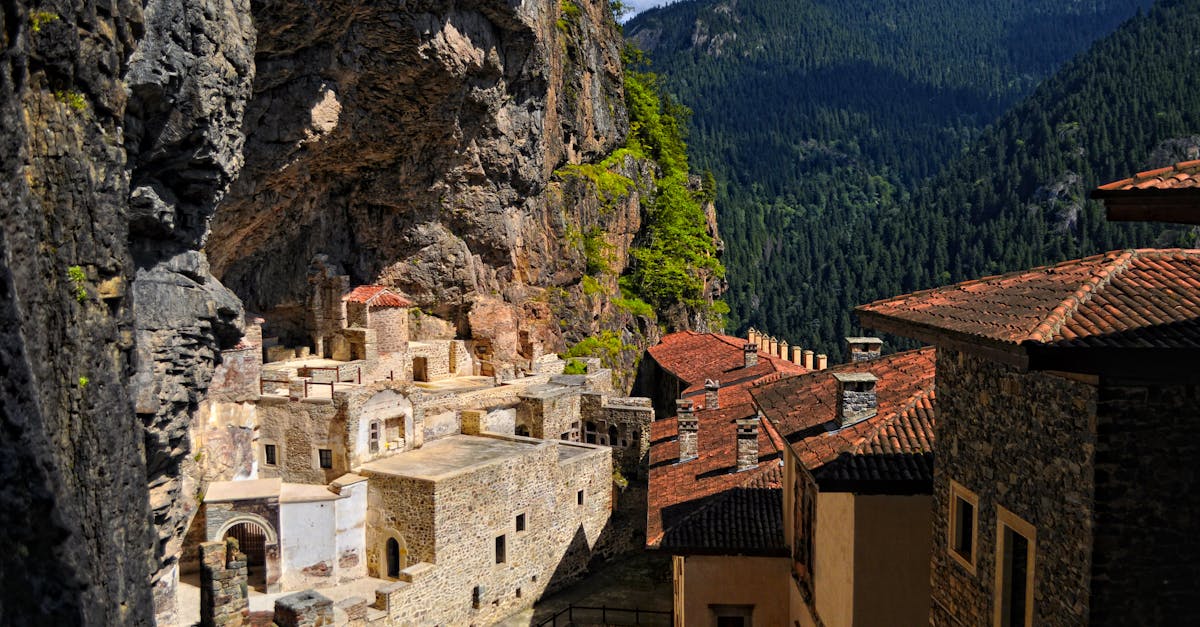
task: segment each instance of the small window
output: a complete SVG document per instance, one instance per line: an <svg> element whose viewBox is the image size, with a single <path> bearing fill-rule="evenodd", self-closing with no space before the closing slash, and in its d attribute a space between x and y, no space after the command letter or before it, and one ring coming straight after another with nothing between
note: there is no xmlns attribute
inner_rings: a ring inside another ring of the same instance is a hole
<svg viewBox="0 0 1200 627"><path fill-rule="evenodd" d="M1036 531L1033 526L1002 507L997 507L997 526L994 617L996 627L1032 627L1035 548Z"/></svg>
<svg viewBox="0 0 1200 627"><path fill-rule="evenodd" d="M566 432L565 432L560 435L560 439L564 441L566 441L570 439L570 433Z"/></svg>
<svg viewBox="0 0 1200 627"><path fill-rule="evenodd" d="M754 606L750 605L710 605L710 610L715 618L716 627L750 627L753 623L752 619Z"/></svg>
<svg viewBox="0 0 1200 627"><path fill-rule="evenodd" d="M277 465L277 449L275 444L266 444L264 447L264 464L272 466Z"/></svg>
<svg viewBox="0 0 1200 627"><path fill-rule="evenodd" d="M374 454L379 453L380 443L380 423L378 420L374 420L369 423L369 453Z"/></svg>
<svg viewBox="0 0 1200 627"><path fill-rule="evenodd" d="M974 574L976 559L978 512L978 498L974 493L952 480L950 490L948 537L948 547L950 555L964 567Z"/></svg>
<svg viewBox="0 0 1200 627"><path fill-rule="evenodd" d="M579 490L578 492L577 490L577 505L583 505L584 503L584 492L583 490Z"/></svg>
<svg viewBox="0 0 1200 627"><path fill-rule="evenodd" d="M496 537L495 542L495 561L498 565L506 562L506 535L501 535Z"/></svg>
<svg viewBox="0 0 1200 627"><path fill-rule="evenodd" d="M319 457L319 464L321 469L330 469L333 467L332 454L332 449L319 449L318 453Z"/></svg>
<svg viewBox="0 0 1200 627"><path fill-rule="evenodd" d="M524 513L516 515L515 523L516 531L521 532L526 531L526 518Z"/></svg>

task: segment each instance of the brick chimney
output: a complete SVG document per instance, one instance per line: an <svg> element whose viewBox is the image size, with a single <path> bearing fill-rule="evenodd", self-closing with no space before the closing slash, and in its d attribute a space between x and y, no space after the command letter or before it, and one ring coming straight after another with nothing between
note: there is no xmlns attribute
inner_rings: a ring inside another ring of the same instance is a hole
<svg viewBox="0 0 1200 627"><path fill-rule="evenodd" d="M719 400L718 393L720 386L720 382L712 379L706 380L704 385L705 393L705 409L719 409Z"/></svg>
<svg viewBox="0 0 1200 627"><path fill-rule="evenodd" d="M757 344L751 343L747 343L744 347L744 367L749 368L758 365L758 352L759 348Z"/></svg>
<svg viewBox="0 0 1200 627"><path fill-rule="evenodd" d="M737 445L736 460L737 470L741 471L757 467L759 462L758 455L758 438L759 420L757 416L736 420L737 436Z"/></svg>
<svg viewBox="0 0 1200 627"><path fill-rule="evenodd" d="M873 337L846 337L851 364L877 358L881 356L883 343L881 339Z"/></svg>
<svg viewBox="0 0 1200 627"><path fill-rule="evenodd" d="M841 427L846 427L876 415L877 411L877 398L876 389L877 379L873 374L865 372L852 372L840 373L833 374L838 383L839 404L837 414L837 420Z"/></svg>
<svg viewBox="0 0 1200 627"><path fill-rule="evenodd" d="M698 420L694 413L694 402L685 398L676 400L677 408L679 462L695 459L698 454Z"/></svg>

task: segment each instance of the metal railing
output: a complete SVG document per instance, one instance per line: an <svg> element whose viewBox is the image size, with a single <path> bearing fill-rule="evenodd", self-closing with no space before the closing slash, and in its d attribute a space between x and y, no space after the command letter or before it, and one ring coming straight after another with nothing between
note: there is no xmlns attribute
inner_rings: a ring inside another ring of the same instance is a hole
<svg viewBox="0 0 1200 627"><path fill-rule="evenodd" d="M669 626L673 625L673 610L650 610L638 608L629 608L602 606L569 605L548 618L537 624L537 627L560 627L559 619L565 617L561 625L565 627L576 624L577 621L607 625L658 625Z"/></svg>

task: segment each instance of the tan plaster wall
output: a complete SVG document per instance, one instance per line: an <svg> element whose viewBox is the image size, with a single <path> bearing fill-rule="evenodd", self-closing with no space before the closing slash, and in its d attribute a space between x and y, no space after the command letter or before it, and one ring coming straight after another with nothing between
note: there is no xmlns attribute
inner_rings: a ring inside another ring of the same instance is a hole
<svg viewBox="0 0 1200 627"><path fill-rule="evenodd" d="M932 498L927 495L907 496L861 495L855 497L854 520L854 623L860 626L891 625L923 625L929 623L930 593L930 558L932 527Z"/></svg>
<svg viewBox="0 0 1200 627"><path fill-rule="evenodd" d="M719 556L685 556L683 577L684 609L683 623L689 627L707 627L716 625L716 618L709 609L709 605L753 605L753 626L787 625L789 617L788 604L789 595L790 567L788 559L781 557Z"/></svg>
<svg viewBox="0 0 1200 627"><path fill-rule="evenodd" d="M846 493L820 493L816 507L817 521L815 532L815 554L813 567L815 584L814 594L817 611L826 627L851 627L854 619L855 511L854 495Z"/></svg>

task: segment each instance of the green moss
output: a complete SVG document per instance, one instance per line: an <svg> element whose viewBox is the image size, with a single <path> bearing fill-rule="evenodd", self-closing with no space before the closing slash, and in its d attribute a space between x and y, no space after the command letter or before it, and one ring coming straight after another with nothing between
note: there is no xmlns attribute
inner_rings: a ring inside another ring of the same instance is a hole
<svg viewBox="0 0 1200 627"><path fill-rule="evenodd" d="M88 292L86 288L87 275L80 265L70 266L67 270L67 277L72 283L76 300L81 303L85 302L88 297Z"/></svg>
<svg viewBox="0 0 1200 627"><path fill-rule="evenodd" d="M42 27L48 24L59 20L61 17L56 13L45 11L36 11L30 15L31 28L32 32L37 33L41 31Z"/></svg>
<svg viewBox="0 0 1200 627"><path fill-rule="evenodd" d="M614 369L618 366L621 355L623 351L636 349L635 346L625 344L617 334L610 330L605 330L596 335L585 338L571 347L563 356L565 359L585 357L599 358L605 367Z"/></svg>
<svg viewBox="0 0 1200 627"><path fill-rule="evenodd" d="M593 186L600 201L603 213L607 214L611 212L619 199L626 198L635 187L635 183L632 179L612 170L623 163L625 156L630 154L630 149L622 149L615 152L603 161L596 164L569 164L557 170L555 174L564 179L571 178L588 180Z"/></svg>
<svg viewBox="0 0 1200 627"><path fill-rule="evenodd" d="M85 388L89 384L90 380L87 376L80 376L78 379L78 384L80 388Z"/></svg>
<svg viewBox="0 0 1200 627"><path fill-rule="evenodd" d="M584 275L581 281L581 283L584 293L589 296L595 295L604 291L604 289L597 279L589 275Z"/></svg>
<svg viewBox="0 0 1200 627"><path fill-rule="evenodd" d="M620 490L623 490L628 487L629 483L628 479L623 476L618 467L614 466L612 473L612 477L613 485Z"/></svg>
<svg viewBox="0 0 1200 627"><path fill-rule="evenodd" d="M586 374L587 368L585 363L578 359L569 359L562 373L565 375L575 375Z"/></svg>
<svg viewBox="0 0 1200 627"><path fill-rule="evenodd" d="M54 92L55 99L69 107L76 112L82 112L86 110L87 106L87 102L84 96L80 92L59 90Z"/></svg>

